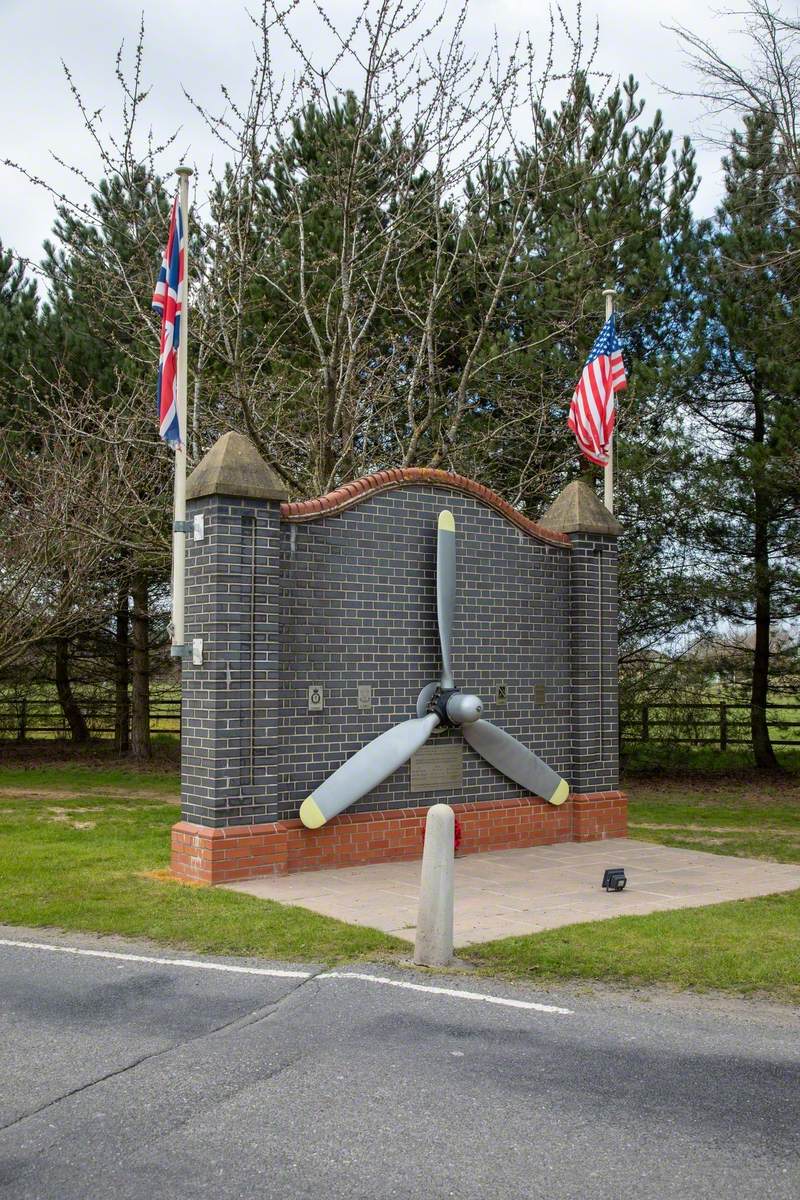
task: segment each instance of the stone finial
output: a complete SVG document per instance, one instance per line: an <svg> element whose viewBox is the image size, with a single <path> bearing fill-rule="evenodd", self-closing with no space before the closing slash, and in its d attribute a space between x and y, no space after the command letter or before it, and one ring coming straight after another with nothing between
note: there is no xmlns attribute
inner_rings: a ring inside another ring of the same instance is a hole
<svg viewBox="0 0 800 1200"><path fill-rule="evenodd" d="M541 524L546 528L554 531L566 533L592 533L615 537L621 534L622 526L606 508L591 488L581 480L574 480L565 487L541 519Z"/></svg>
<svg viewBox="0 0 800 1200"><path fill-rule="evenodd" d="M231 431L220 437L195 468L187 480L186 491L187 499L195 499L206 496L217 495L284 501L288 499L288 491L277 473L263 460L250 440L242 434Z"/></svg>

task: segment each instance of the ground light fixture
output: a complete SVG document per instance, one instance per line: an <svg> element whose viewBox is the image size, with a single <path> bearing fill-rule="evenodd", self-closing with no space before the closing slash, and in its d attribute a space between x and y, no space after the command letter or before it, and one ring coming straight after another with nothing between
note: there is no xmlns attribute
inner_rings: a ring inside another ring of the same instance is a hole
<svg viewBox="0 0 800 1200"><path fill-rule="evenodd" d="M608 868L605 870L601 886L608 892L613 891L618 892L623 890L626 886L627 881L624 868L618 867L616 868Z"/></svg>

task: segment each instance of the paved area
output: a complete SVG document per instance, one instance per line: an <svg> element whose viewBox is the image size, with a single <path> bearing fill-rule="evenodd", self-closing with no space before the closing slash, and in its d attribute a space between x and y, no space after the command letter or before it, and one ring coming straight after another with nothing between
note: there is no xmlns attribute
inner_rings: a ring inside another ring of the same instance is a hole
<svg viewBox="0 0 800 1200"><path fill-rule="evenodd" d="M580 844L575 843L464 856L456 861L454 933L457 946L587 921L703 905L791 890L800 887L800 867L679 849L626 839ZM235 890L303 907L353 923L370 926L409 940L414 940L421 863L413 862L338 869L251 880L229 885ZM626 870L628 884L625 892L608 894L600 888L604 867L622 865Z"/></svg>
<svg viewBox="0 0 800 1200"><path fill-rule="evenodd" d="M183 966L177 954L102 940L6 929L0 936L16 944L0 946L0 1196L15 1200L251 1200L252 1196L379 1200L486 1200L613 1200L625 1194L659 1200L740 1200L743 1195L795 1200L800 1191L800 1045L797 1010L650 993L646 1004L624 993L536 992L471 977L421 974L363 964L334 973L271 975L270 964L202 959ZM95 958L17 944L25 938L111 955ZM467 999L463 991L480 987L495 1004Z"/></svg>

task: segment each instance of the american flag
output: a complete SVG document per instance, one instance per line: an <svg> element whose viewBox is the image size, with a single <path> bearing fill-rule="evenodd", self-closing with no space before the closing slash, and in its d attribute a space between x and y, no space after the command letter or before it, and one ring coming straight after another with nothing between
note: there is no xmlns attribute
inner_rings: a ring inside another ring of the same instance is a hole
<svg viewBox="0 0 800 1200"><path fill-rule="evenodd" d="M596 465L605 467L608 462L608 449L615 422L615 394L628 386L620 344L616 334L613 314L605 323L592 348L574 392L569 410L568 425L574 434L583 455Z"/></svg>
<svg viewBox="0 0 800 1200"><path fill-rule="evenodd" d="M186 258L184 238L184 224L178 195L173 203L167 244L152 301L153 309L162 315L157 393L157 405L160 437L175 448L182 444L177 402L177 359L181 327L181 305Z"/></svg>

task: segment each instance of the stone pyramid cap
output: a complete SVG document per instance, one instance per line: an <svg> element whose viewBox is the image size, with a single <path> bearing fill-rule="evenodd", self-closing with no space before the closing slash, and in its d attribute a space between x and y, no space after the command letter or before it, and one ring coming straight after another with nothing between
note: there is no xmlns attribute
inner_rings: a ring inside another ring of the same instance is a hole
<svg viewBox="0 0 800 1200"><path fill-rule="evenodd" d="M580 480L574 480L565 487L541 519L541 523L545 528L564 533L593 533L616 537L622 533L622 526L603 504L590 486Z"/></svg>
<svg viewBox="0 0 800 1200"><path fill-rule="evenodd" d="M219 438L194 469L187 480L186 499L195 499L206 496L217 495L284 501L288 499L288 491L279 476L262 458L251 441L242 434L231 431Z"/></svg>

